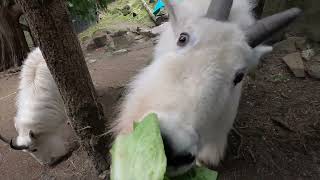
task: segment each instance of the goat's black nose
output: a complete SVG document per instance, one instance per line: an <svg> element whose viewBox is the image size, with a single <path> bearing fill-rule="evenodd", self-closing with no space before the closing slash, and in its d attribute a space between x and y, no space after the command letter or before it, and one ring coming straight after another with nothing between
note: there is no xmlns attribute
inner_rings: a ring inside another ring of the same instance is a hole
<svg viewBox="0 0 320 180"><path fill-rule="evenodd" d="M164 144L165 154L166 152L167 162L168 166L175 167L179 167L192 164L195 160L195 156L191 154L192 153L186 151L178 152L173 148L173 144L172 143L167 137L162 135Z"/></svg>

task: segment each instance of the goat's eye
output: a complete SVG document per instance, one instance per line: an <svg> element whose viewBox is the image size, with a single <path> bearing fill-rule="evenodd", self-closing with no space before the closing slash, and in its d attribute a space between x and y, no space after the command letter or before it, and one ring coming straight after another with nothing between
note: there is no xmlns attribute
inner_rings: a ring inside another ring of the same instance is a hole
<svg viewBox="0 0 320 180"><path fill-rule="evenodd" d="M187 33L181 33L178 40L177 45L181 47L185 46L189 41L189 34Z"/></svg>
<svg viewBox="0 0 320 180"><path fill-rule="evenodd" d="M242 81L244 77L244 73L242 72L237 72L235 75L235 77L233 81L234 85L236 85Z"/></svg>

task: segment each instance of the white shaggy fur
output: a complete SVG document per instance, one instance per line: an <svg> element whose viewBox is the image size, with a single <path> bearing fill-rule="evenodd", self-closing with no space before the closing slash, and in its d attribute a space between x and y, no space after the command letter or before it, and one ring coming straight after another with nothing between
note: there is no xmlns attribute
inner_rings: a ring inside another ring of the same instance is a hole
<svg viewBox="0 0 320 180"><path fill-rule="evenodd" d="M236 73L240 71L245 72L258 63L261 56L273 49L269 47L260 47L253 49L248 46L243 30L254 22L250 9L249 3L245 0L235 0L230 17L230 22L220 22L202 17L207 11L210 0L185 0L173 5L178 21L177 23L172 22L162 34L155 53L154 61L137 75L131 84L126 97L122 105L120 114L114 125L112 130L115 135L131 132L134 120L138 121L149 112L157 113L160 121L161 132L169 138L176 153L183 152L189 152L196 156L198 162L204 162L211 165L217 165L223 156L227 140L227 135L232 127L237 112L242 83L234 85L233 81ZM190 40L187 46L183 47L177 46L177 40L181 32L187 32L190 36Z"/></svg>
<svg viewBox="0 0 320 180"><path fill-rule="evenodd" d="M22 146L28 146L30 150L38 150L35 152L27 151L42 164L46 164L55 158L63 155L67 152L65 146L61 131L67 119L62 99L60 95L57 87L48 69L45 61L39 48L35 48L28 56L24 63L20 77L20 82L17 100L17 113L15 119L15 127L18 133L17 141L17 145ZM35 134L35 138L30 137L29 134L30 130Z"/></svg>

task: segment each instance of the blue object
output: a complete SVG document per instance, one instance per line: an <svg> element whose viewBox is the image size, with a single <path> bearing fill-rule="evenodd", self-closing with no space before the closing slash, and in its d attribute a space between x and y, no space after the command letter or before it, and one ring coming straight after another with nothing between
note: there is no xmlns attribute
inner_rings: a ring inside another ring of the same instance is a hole
<svg viewBox="0 0 320 180"><path fill-rule="evenodd" d="M153 14L156 15L160 12L161 9L165 7L165 5L163 1L162 0L158 0L157 3L154 8Z"/></svg>

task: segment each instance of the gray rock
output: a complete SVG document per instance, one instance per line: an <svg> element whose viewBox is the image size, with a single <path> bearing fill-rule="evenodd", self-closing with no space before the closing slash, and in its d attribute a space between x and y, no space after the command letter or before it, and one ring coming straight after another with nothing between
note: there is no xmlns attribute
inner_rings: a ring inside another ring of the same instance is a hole
<svg viewBox="0 0 320 180"><path fill-rule="evenodd" d="M117 49L116 48L114 41L112 37L108 35L107 38L108 39L107 42L108 40L107 47L112 50L113 50Z"/></svg>
<svg viewBox="0 0 320 180"><path fill-rule="evenodd" d="M92 51L96 49L97 48L95 43L92 41L88 43L85 48L87 51Z"/></svg>
<svg viewBox="0 0 320 180"><path fill-rule="evenodd" d="M312 61L316 62L320 62L320 54L315 56L312 58Z"/></svg>
<svg viewBox="0 0 320 180"><path fill-rule="evenodd" d="M151 29L151 31L153 34L157 34L158 35L164 31L167 27L169 24L170 23L166 22L164 23L159 26L157 26Z"/></svg>
<svg viewBox="0 0 320 180"><path fill-rule="evenodd" d="M297 51L298 50L302 51L306 50L311 46L307 43L307 39L304 37L287 37L287 39L281 41L275 44L274 45L274 49L286 52L287 53L292 53Z"/></svg>
<svg viewBox="0 0 320 180"><path fill-rule="evenodd" d="M291 38L288 38L288 39L281 41L275 44L273 45L275 46L273 46L275 50L278 50L283 51L287 53L292 53L297 51L295 43L296 43L295 39Z"/></svg>
<svg viewBox="0 0 320 180"><path fill-rule="evenodd" d="M295 52L297 53L292 53L287 55L284 57L283 58L284 62L287 64L290 69L294 74L297 77L305 77L305 70L303 61L299 52Z"/></svg>
<svg viewBox="0 0 320 180"><path fill-rule="evenodd" d="M146 37L152 38L158 36L158 34L154 34L151 29L141 28L138 27L137 29L137 33L140 35L142 35Z"/></svg>
<svg viewBox="0 0 320 180"><path fill-rule="evenodd" d="M139 40L145 37L141 35L139 35L135 37L135 40Z"/></svg>
<svg viewBox="0 0 320 180"><path fill-rule="evenodd" d="M110 47L114 47L114 45L113 38L109 35L104 32L96 32L93 36L93 38L84 45L84 46L88 52L89 50L89 52L99 48L106 47L104 46Z"/></svg>
<svg viewBox="0 0 320 180"><path fill-rule="evenodd" d="M307 49L309 46L307 42L307 38L305 37L289 37L295 39L295 45L297 49L301 51Z"/></svg>
<svg viewBox="0 0 320 180"><path fill-rule="evenodd" d="M127 41L129 42L133 42L134 41L136 36L135 35L134 33L128 31L125 36L126 36Z"/></svg>
<svg viewBox="0 0 320 180"><path fill-rule="evenodd" d="M127 30L119 30L111 34L111 37L119 37L125 35L127 32Z"/></svg>
<svg viewBox="0 0 320 180"><path fill-rule="evenodd" d="M105 46L107 43L107 35L104 34L102 35L95 36L93 39L94 44L95 42L96 48L100 48Z"/></svg>
<svg viewBox="0 0 320 180"><path fill-rule="evenodd" d="M89 59L88 62L90 64L94 63L98 60L94 59Z"/></svg>
<svg viewBox="0 0 320 180"><path fill-rule="evenodd" d="M313 78L318 79L320 79L320 62L315 62L317 61L313 62L307 65L307 71L309 75Z"/></svg>

